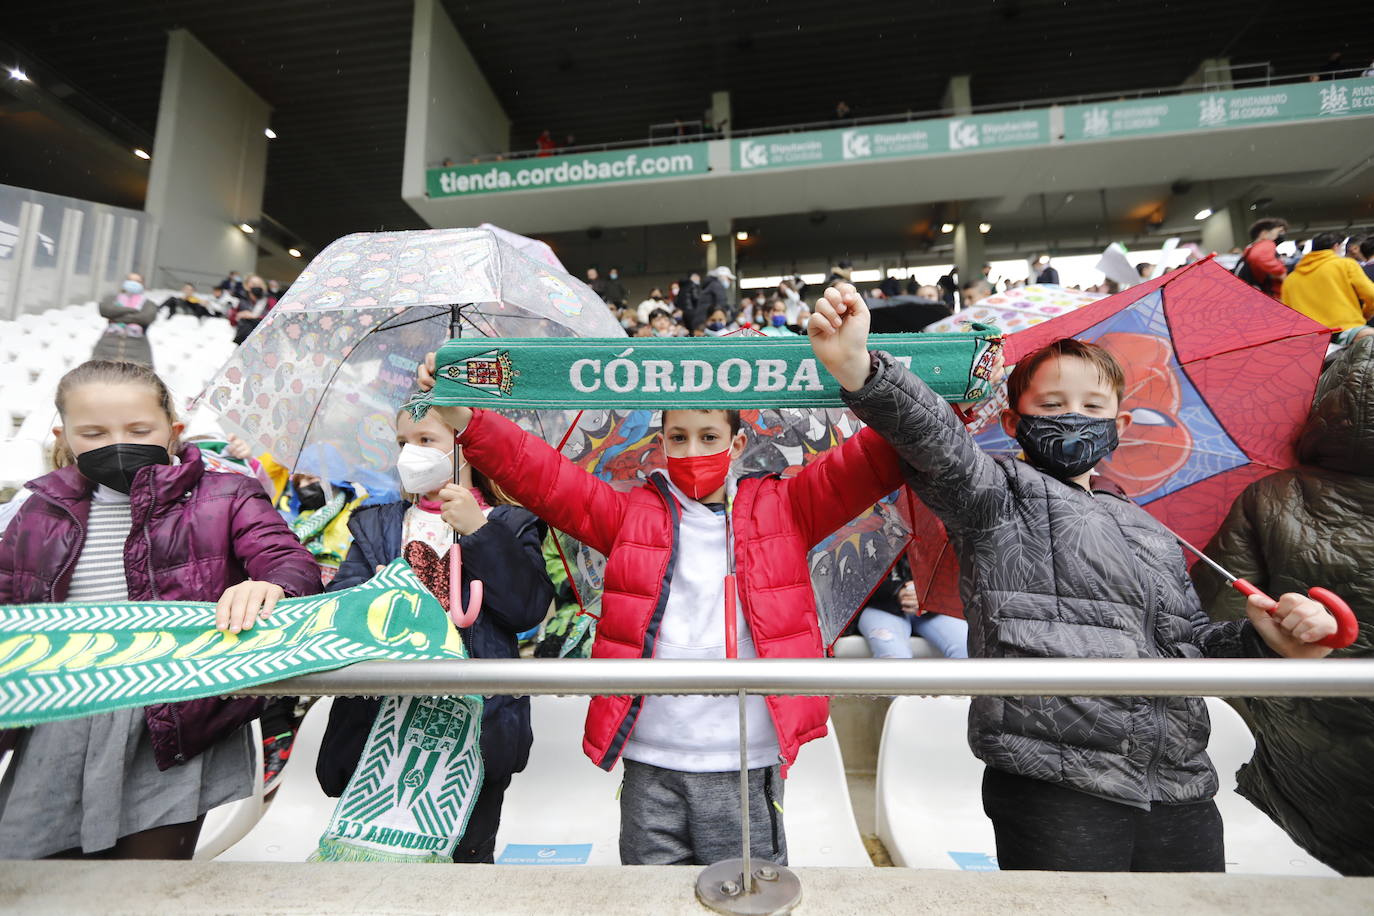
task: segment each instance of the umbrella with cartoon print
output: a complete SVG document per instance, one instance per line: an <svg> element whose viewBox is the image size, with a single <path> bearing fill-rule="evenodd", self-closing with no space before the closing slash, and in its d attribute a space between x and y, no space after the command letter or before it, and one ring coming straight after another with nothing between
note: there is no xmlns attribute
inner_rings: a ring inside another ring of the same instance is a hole
<svg viewBox="0 0 1374 916"><path fill-rule="evenodd" d="M332 243L313 261L206 388L200 399L257 452L265 451L291 472L362 483L373 501L391 501L401 494L395 470L395 417L412 393L419 362L454 336L624 336L624 332L597 296L580 282L543 261L531 259L489 228L350 235ZM466 614L458 611L461 553L456 542L449 555L447 590L428 582L462 626L472 623L482 593L474 581ZM526 411L517 419L547 440L563 436L575 413ZM438 572L436 562L417 566L417 572Z"/></svg>

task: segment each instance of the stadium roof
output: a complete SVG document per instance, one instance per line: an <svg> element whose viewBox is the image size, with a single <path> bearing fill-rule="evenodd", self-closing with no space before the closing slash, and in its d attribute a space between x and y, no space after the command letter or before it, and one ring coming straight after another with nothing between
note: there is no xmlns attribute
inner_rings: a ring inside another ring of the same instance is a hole
<svg viewBox="0 0 1374 916"><path fill-rule="evenodd" d="M972 98L977 105L1179 85L1207 57L1270 65L1278 75L1321 70L1338 50L1344 67L1365 67L1374 59L1374 36L1353 11L1329 7L1296 15L1289 4L1250 0L1173 3L1156 0L919 0L900 3L797 0L752 3L583 0L443 0L511 120L513 148L529 148L542 128L582 144L642 139L652 123L701 118L713 90L729 89L735 130L828 119L843 98L859 117L939 108L950 74L972 73ZM317 246L349 231L423 225L400 197L413 6L412 0L238 0L178 0L134 5L91 0L47 0L6 10L7 39L62 78L72 90L151 137L155 129L168 29L186 27L274 108L264 210ZM10 144L6 157L27 154Z"/></svg>

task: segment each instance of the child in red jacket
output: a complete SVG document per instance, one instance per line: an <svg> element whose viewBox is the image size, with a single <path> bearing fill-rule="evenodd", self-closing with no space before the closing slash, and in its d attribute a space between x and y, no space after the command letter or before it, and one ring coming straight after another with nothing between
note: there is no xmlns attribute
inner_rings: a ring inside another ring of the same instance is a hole
<svg viewBox="0 0 1374 916"><path fill-rule="evenodd" d="M665 410L661 427L668 472L655 471L644 485L622 492L579 468L542 441L494 412L458 407L436 408L455 431L468 461L545 521L608 556L600 617L592 655L598 658L725 658L725 576L734 572L739 658L821 657L824 653L806 556L811 547L901 484L898 456L868 428L812 463L792 479L771 475L736 479L729 470L746 445L737 410ZM590 702L583 745L588 757L608 771L624 756L620 849L622 864L708 864L739 855L738 713L734 697L600 696ZM746 700L752 855L785 865L786 845L781 822L782 776L803 743L826 734L827 698L769 696ZM433 354L419 373L422 389L433 387Z"/></svg>

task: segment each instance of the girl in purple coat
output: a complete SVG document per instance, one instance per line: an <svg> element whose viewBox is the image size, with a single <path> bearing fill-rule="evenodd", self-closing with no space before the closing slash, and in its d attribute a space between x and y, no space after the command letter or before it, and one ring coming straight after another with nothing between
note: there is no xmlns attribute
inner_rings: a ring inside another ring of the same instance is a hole
<svg viewBox="0 0 1374 916"><path fill-rule="evenodd" d="M216 601L216 627L232 632L249 629L283 597L318 593L322 587L315 560L291 533L255 479L205 470L196 447L178 443L182 431L165 384L147 367L125 362L89 361L67 373L57 387L56 471L26 484L33 493L0 538L0 605L48 602ZM38 726L19 733L12 762L0 784L0 859L91 856L102 858L191 858L206 811L250 794L255 776L246 723L262 708L258 700L213 698L127 710Z"/></svg>

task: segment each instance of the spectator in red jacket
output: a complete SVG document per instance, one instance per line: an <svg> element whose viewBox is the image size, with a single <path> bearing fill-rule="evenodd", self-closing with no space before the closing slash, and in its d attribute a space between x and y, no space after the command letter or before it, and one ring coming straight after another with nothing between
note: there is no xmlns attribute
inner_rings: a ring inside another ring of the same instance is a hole
<svg viewBox="0 0 1374 916"><path fill-rule="evenodd" d="M1263 218L1256 221L1250 228L1251 243L1242 254L1250 273L1249 281L1270 296L1280 299L1283 281L1287 274L1287 269L1276 253L1276 246L1283 241L1288 227L1286 220L1279 218Z"/></svg>
<svg viewBox="0 0 1374 916"><path fill-rule="evenodd" d="M867 427L787 480L775 475L735 478L730 468L747 444L737 410L665 410L662 437L668 467L637 487L623 492L574 465L537 437L494 412L458 407L438 408L474 467L551 525L608 556L601 611L592 655L598 658L726 658L726 592L733 589L739 658L822 657L823 649L807 560L809 548L901 484L898 459L890 447ZM626 762L621 798L620 856L623 864L710 864L740 854L738 709L734 697L602 696L590 702L583 745L588 757L608 771L622 755ZM785 864L781 779L803 743L825 735L828 703L824 697L767 697L746 700L752 855ZM419 373L421 388L433 387L433 354Z"/></svg>

